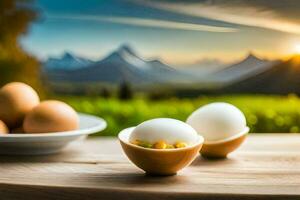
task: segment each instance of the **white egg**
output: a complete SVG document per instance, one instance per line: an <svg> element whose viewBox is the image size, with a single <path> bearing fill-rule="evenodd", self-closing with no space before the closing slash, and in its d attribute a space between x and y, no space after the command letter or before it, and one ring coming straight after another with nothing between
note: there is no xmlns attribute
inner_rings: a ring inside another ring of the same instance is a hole
<svg viewBox="0 0 300 200"><path fill-rule="evenodd" d="M198 132L198 134L202 135L206 141L216 141L225 139L233 136L238 134L246 128L246 120L244 115L239 109L232 105L227 103L212 103L201 107L195 111L188 117L187 122L190 125Z"/></svg>
<svg viewBox="0 0 300 200"><path fill-rule="evenodd" d="M140 124L134 129L130 135L129 141L132 142L138 140L151 143L152 144L161 140L165 141L169 144L173 144L177 142L184 142L188 144L193 144L198 141L199 137L196 131L189 125L181 121L175 119L163 118L158 118L156 119L149 120Z"/></svg>

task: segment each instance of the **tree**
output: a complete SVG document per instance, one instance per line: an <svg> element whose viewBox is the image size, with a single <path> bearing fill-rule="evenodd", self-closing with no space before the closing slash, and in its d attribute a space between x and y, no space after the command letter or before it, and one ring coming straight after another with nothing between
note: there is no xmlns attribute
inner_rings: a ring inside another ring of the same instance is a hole
<svg viewBox="0 0 300 200"><path fill-rule="evenodd" d="M128 84L125 80L121 82L119 87L119 91L118 95L119 99L123 100L127 100L132 98L133 97L133 93L131 89L129 84Z"/></svg>
<svg viewBox="0 0 300 200"><path fill-rule="evenodd" d="M34 10L30 8L30 4L33 1L27 0L1 0L0 3L0 86L9 82L14 81L19 81L24 82L32 86L36 89L40 90L39 64L37 60L32 56L27 54L22 48L19 43L19 39L27 32L29 24L33 21L37 19L37 14Z"/></svg>
<svg viewBox="0 0 300 200"><path fill-rule="evenodd" d="M111 97L111 93L110 93L109 89L108 89L104 87L101 91L100 96L105 97L103 98L107 98Z"/></svg>

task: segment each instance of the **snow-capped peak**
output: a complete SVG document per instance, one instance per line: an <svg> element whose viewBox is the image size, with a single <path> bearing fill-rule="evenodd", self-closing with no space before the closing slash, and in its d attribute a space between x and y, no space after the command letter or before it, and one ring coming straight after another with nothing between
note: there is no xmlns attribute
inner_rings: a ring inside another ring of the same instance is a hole
<svg viewBox="0 0 300 200"><path fill-rule="evenodd" d="M65 52L61 58L62 60L69 59L75 59L75 58L71 53L67 52Z"/></svg>
<svg viewBox="0 0 300 200"><path fill-rule="evenodd" d="M67 52L66 52L59 58L55 58L49 57L45 64L46 69L51 70L55 70L59 69L70 70L76 69L89 66L90 65L94 62L93 61L79 57L76 56L71 53Z"/></svg>
<svg viewBox="0 0 300 200"><path fill-rule="evenodd" d="M252 52L249 52L249 53L245 58L243 61L243 62L248 61L263 61L263 60L254 55Z"/></svg>
<svg viewBox="0 0 300 200"><path fill-rule="evenodd" d="M138 57L138 56L132 48L127 44L124 44L120 46L117 50L118 53L122 55L123 54L129 54L133 56Z"/></svg>
<svg viewBox="0 0 300 200"><path fill-rule="evenodd" d="M110 54L104 59L105 61L114 62L125 62L130 65L136 68L145 70L149 70L151 67L146 61L139 57L129 45L123 44L125 45L122 45L115 51Z"/></svg>

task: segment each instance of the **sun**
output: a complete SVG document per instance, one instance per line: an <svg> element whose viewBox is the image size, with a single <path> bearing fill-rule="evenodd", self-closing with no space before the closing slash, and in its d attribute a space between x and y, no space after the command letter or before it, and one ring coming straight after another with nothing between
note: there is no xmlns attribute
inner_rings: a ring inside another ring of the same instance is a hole
<svg viewBox="0 0 300 200"><path fill-rule="evenodd" d="M296 44L294 47L294 50L296 54L300 54L300 44Z"/></svg>

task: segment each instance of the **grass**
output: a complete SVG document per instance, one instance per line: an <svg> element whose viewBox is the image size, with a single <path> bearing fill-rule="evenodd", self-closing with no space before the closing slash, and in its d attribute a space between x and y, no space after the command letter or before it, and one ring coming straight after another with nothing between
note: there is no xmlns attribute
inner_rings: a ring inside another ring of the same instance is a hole
<svg viewBox="0 0 300 200"><path fill-rule="evenodd" d="M232 103L243 111L246 116L248 125L253 133L259 133L291 133L300 131L300 98L294 95L284 96L245 95L235 95L233 96L205 96L194 99L181 99L173 98L164 100L154 101L142 98L137 98L127 101L122 101L114 98L106 99L99 97L77 97L72 96L64 97L59 97L59 99L64 101L72 106L79 112L87 113L99 116L103 118L108 122L108 126L106 130L97 135L116 136L120 130L127 127L134 126L148 119L160 117L167 117L179 119L185 121L189 114L202 105L212 102L225 102Z"/></svg>

